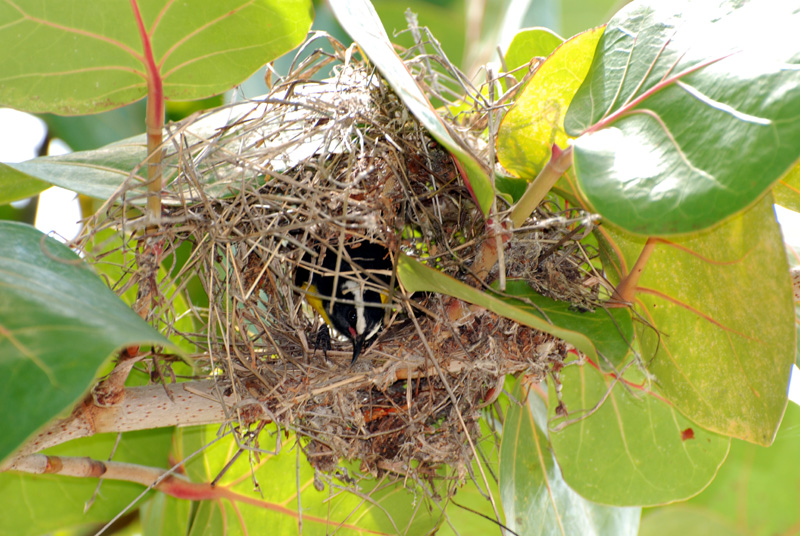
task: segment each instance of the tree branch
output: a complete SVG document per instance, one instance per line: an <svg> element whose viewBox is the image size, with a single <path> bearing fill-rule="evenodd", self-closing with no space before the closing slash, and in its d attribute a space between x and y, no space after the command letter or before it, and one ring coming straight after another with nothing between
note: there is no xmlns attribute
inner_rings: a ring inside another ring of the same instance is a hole
<svg viewBox="0 0 800 536"><path fill-rule="evenodd" d="M162 385L152 385L126 388L118 403L108 406L98 406L90 393L75 409L70 416L54 422L22 446L20 450L0 466L0 471L6 470L18 459L70 440L102 433L123 432L180 425L184 426L220 423L228 420L234 408L247 408L246 414L253 422L267 418L265 408L254 398L237 401L233 396L220 398L214 380L201 381Z"/></svg>

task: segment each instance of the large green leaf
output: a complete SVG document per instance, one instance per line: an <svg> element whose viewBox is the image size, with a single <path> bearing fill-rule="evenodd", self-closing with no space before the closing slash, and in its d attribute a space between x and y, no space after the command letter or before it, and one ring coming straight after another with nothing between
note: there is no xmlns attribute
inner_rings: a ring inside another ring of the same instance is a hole
<svg viewBox="0 0 800 536"><path fill-rule="evenodd" d="M254 534L268 526L272 534L296 534L301 522L304 535L326 534L389 533L427 534L439 524L441 515L436 508L420 501L421 489L405 490L401 481L363 479L358 482L359 495L344 491L346 477L321 491L315 489L315 472L302 453L297 452L296 436L270 427L259 436L259 449L274 451L281 445L277 456L263 452L257 457L244 455L226 468L237 449L237 443L229 437L203 448L218 438L219 426L207 426L181 430L176 442L177 458L182 459L201 448L203 453L185 464L188 476L195 482L210 482L226 469L218 485L229 493L226 501L204 501L199 503L188 533L193 535ZM172 511L182 505L175 503L165 507L163 514L173 519L183 519L181 513ZM338 474L356 477L357 467L339 468ZM409 478L409 486L413 486L413 480ZM260 485L254 490L254 481Z"/></svg>
<svg viewBox="0 0 800 536"><path fill-rule="evenodd" d="M710 483L727 455L730 439L707 431L693 424L656 393L649 390L639 377L635 383L624 384L615 376L602 374L587 364L580 366L574 364L563 369L561 375L562 388L561 397L569 413L566 418L557 416L555 390L550 388L550 426L557 426L565 421L579 418L607 396L597 411L550 434L554 454L562 470L565 481L583 497L599 503L625 506L634 505L645 506L685 499L698 493Z"/></svg>
<svg viewBox="0 0 800 536"><path fill-rule="evenodd" d="M543 534L618 535L637 535L641 508L619 508L595 504L577 494L565 481L550 449L547 436L547 411L538 395L522 388L522 381L518 381L513 394L523 405L511 404L505 421L501 446L499 479L507 526L519 534ZM603 460L598 460L598 464L604 464Z"/></svg>
<svg viewBox="0 0 800 536"><path fill-rule="evenodd" d="M398 277L408 292L428 291L452 296L484 308L494 313L561 338L601 363L615 366L621 362L628 353L633 334L633 326L629 312L624 309L599 309L593 312L582 312L574 310L569 303L556 301L538 294L524 281L514 280L507 281L505 296L483 292L436 270L432 269L405 255L401 255L398 264Z"/></svg>
<svg viewBox="0 0 800 536"><path fill-rule="evenodd" d="M165 98L171 100L192 100L218 94L243 81L265 63L298 45L310 27L313 13L310 0L195 0L165 3L161 0L138 0L131 2L98 2L91 0L48 2L21 0L0 4L0 47L4 52L0 57L0 102L21 110L72 115L113 109L144 97L148 90L148 79L155 74L148 71L148 50L152 50L157 76L162 79ZM137 20L137 9L142 19Z"/></svg>
<svg viewBox="0 0 800 536"><path fill-rule="evenodd" d="M767 10L761 2L696 0L667 1L641 0L629 4L611 20L598 46L592 68L569 109L565 122L567 132L579 138L574 141L574 163L579 185L594 210L608 220L632 232L650 235L668 235L705 229L747 207L777 181L800 155L800 98L800 47L794 37L800 20L800 6L790 1L771 2Z"/></svg>
<svg viewBox="0 0 800 536"><path fill-rule="evenodd" d="M637 326L643 359L667 398L685 415L704 428L764 445L771 443L786 405L789 378L796 351L793 298L788 266L780 231L775 219L771 196L767 195L752 208L712 229L676 240L657 243L638 284L636 296L637 309L644 321ZM632 267L642 248L643 241L625 233L604 228L617 257L614 263L606 263L607 272L622 269L620 262Z"/></svg>
<svg viewBox="0 0 800 536"><path fill-rule="evenodd" d="M340 24L367 55L403 102L434 138L446 148L462 165L466 174L465 179L483 213L487 214L494 199L494 190L485 167L451 132L450 128L438 114L394 49L375 10L368 0L331 0L330 4Z"/></svg>
<svg viewBox="0 0 800 536"><path fill-rule="evenodd" d="M59 530L78 529L74 534L94 534L98 528L116 516L145 490L140 484L114 480L105 480L89 509L85 508L97 490L98 480L93 478L77 478L60 475L33 475L18 473L0 473L0 502L4 505L0 510L0 536L34 536L54 533ZM166 467L173 433L172 428L124 433L116 448L117 434L104 434L72 441L47 450L48 455L88 457L105 461L113 453L113 461Z"/></svg>
<svg viewBox="0 0 800 536"><path fill-rule="evenodd" d="M62 244L27 225L10 222L0 222L0 243L4 244L0 257L0 396L0 407L5 408L6 419L13 423L0 438L0 459L4 458L53 417L68 408L86 392L100 366L117 348L137 344L170 345L168 341L114 295L77 255Z"/></svg>
<svg viewBox="0 0 800 536"><path fill-rule="evenodd" d="M800 464L796 463L800 448L800 407L791 403L772 447L766 448L734 440L727 460L709 487L682 507L664 507L647 514L642 521L642 535L651 536L678 534L685 536L699 536L709 534L763 536L795 533L797 528L800 499ZM714 524L720 527L715 533L701 530ZM686 517L686 508L690 508L695 514L691 517ZM673 530L667 533L663 527L669 527Z"/></svg>

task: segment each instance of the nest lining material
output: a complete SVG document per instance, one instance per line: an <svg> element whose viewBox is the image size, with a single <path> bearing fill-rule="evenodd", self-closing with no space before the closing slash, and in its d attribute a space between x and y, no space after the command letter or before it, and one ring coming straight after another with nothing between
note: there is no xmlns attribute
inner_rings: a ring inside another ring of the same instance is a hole
<svg viewBox="0 0 800 536"><path fill-rule="evenodd" d="M462 280L483 235L484 222L450 156L420 126L374 69L337 45L335 55L316 53L276 84L266 98L225 108L172 126L171 147L164 161L176 170L176 179L164 190L164 218L157 237L171 255L183 244L192 245L188 260L158 285L162 295L198 277L209 297L208 307L192 307L197 321L205 325L201 333L182 333L197 349L199 362L205 371L225 371L220 381L237 392L248 392L262 401L278 424L304 435L307 458L319 469L332 471L341 458L360 459L366 471L420 472L448 463L462 479L474 453L467 445L479 435L478 417L502 386L506 374L524 372L542 380L553 364L561 364L567 348L561 340L488 313L473 313L457 327L445 321L446 297L435 295L404 296L399 289L385 289L392 294L390 320L376 343L349 368L350 346L336 341L326 360L313 345L319 319L303 310L303 297L292 281L302 255L364 240L380 243L395 254L405 251ZM585 277L576 267L585 262L563 238L571 232L568 225L550 225L522 235L506 249L512 274L525 276L550 295L575 300L584 306L593 299L579 283ZM431 63L408 60L423 85L434 86L433 74L420 67ZM336 63L332 79L311 82L309 76L328 63ZM124 205L110 220L126 229L136 228ZM151 317L173 318L170 301L162 298ZM488 142L466 130L463 141L478 150ZM152 277L140 270L132 280L140 284ZM473 124L489 111L476 105ZM539 220L562 215L538 212ZM208 127L225 116L224 127ZM554 243L558 247L543 257L541 253ZM166 332L180 332L173 324Z"/></svg>

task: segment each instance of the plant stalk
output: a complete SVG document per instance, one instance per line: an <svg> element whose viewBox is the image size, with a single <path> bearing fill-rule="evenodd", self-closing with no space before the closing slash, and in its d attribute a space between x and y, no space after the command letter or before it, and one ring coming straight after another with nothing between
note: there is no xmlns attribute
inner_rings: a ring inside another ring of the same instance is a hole
<svg viewBox="0 0 800 536"><path fill-rule="evenodd" d="M627 275L621 280L614 292L612 301L618 302L617 306L623 306L633 302L638 282L653 251L658 240L653 237L649 237L634 265Z"/></svg>
<svg viewBox="0 0 800 536"><path fill-rule="evenodd" d="M572 165L572 147L562 150L554 144L552 148L551 158L539 174L529 185L524 195L513 208L509 218L513 229L522 226L526 219L531 215L564 172ZM510 239L511 231L504 223L490 221L487 225L489 232L480 249L473 265L473 272L480 280L484 281L498 260L500 246ZM496 240L499 235L502 240Z"/></svg>
<svg viewBox="0 0 800 536"><path fill-rule="evenodd" d="M539 205L561 176L572 164L572 146L562 151L557 145L553 144L551 158L535 179L529 185L522 197L513 208L510 215L510 219L514 227L520 227Z"/></svg>
<svg viewBox="0 0 800 536"><path fill-rule="evenodd" d="M143 55L142 60L145 66L147 77L147 102L146 119L147 143L148 211L152 221L159 221L161 216L162 164L163 156L162 151L163 131L165 112L165 98L162 79L159 67L154 57L150 36L145 26L136 0L130 1L143 45Z"/></svg>

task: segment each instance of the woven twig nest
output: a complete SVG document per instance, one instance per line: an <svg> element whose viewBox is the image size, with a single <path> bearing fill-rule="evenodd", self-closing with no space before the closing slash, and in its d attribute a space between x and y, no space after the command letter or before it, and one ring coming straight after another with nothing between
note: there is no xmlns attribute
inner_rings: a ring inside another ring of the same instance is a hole
<svg viewBox="0 0 800 536"><path fill-rule="evenodd" d="M472 312L456 324L446 321L447 297L426 294L406 295L400 286L390 289L391 307L387 325L375 343L350 367L350 344L335 340L326 358L313 342L321 320L307 309L294 277L302 256L361 241L382 244L394 257L402 251L456 278L469 280L470 263L484 235L485 221L469 194L453 158L422 128L372 66L354 59L353 50L334 43L335 55L316 53L276 84L266 98L232 106L173 125L165 160L176 176L163 193L164 212L157 236L169 256L190 248L187 260L159 284L160 306L153 311L168 333L179 333L196 348L198 370L216 376L226 392L248 393L262 402L272 420L308 439L304 444L308 459L319 469L332 470L341 458L362 460L365 470L426 473L441 464L451 464L462 479L473 453L481 411L499 392L506 374L526 372L540 379L563 357L567 347L557 339L486 312ZM575 250L565 253L565 237L574 241L566 225L537 226L512 240L507 250L513 275L524 276L552 296L584 302L592 300L580 286ZM183 332L175 322L168 289L183 289L195 277L208 295L208 305L192 304L198 333ZM488 109L475 105L468 118L445 117L468 145L490 165L485 134L468 130L464 124L481 125ZM425 87L435 87L448 72L431 73L412 55L407 63ZM112 218L116 225L136 227L125 204ZM309 77L326 64L334 64L332 78L314 82ZM155 278L140 266L136 284ZM564 217L557 206L538 218Z"/></svg>

